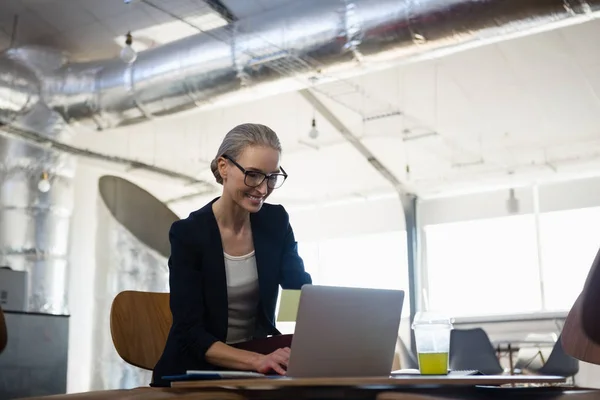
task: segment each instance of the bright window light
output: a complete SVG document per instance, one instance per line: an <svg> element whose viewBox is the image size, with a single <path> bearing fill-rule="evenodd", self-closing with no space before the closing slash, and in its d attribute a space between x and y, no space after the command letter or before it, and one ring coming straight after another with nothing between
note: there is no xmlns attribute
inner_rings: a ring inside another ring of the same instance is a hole
<svg viewBox="0 0 600 400"><path fill-rule="evenodd" d="M178 40L200 33L200 31L208 31L222 26L227 25L227 21L216 13L205 13L201 15L195 15L184 19L189 23L181 21L173 21L145 28L131 32L133 39L132 48L138 52ZM125 37L122 35L115 38L115 42L121 46L125 46Z"/></svg>
<svg viewBox="0 0 600 400"><path fill-rule="evenodd" d="M315 284L335 286L356 287L383 289L400 289L405 290L405 299L403 305L403 317L409 317L409 298L407 244L405 231L393 231L322 240L315 242L300 242L298 249L300 255L303 259L306 271L310 273Z"/></svg>
<svg viewBox="0 0 600 400"><path fill-rule="evenodd" d="M425 226L429 305L432 310L445 312L455 317L484 316L538 312L541 308L541 295L539 282L535 222L532 214Z"/></svg>
<svg viewBox="0 0 600 400"><path fill-rule="evenodd" d="M541 214L540 222L541 245L545 303L548 310L557 311L569 311L582 290L587 276L600 245L600 207L550 212Z"/></svg>

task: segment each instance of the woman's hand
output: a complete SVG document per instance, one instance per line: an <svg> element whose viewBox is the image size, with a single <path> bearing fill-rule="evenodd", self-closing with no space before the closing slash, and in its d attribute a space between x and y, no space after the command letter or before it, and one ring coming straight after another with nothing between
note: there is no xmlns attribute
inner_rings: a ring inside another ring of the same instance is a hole
<svg viewBox="0 0 600 400"><path fill-rule="evenodd" d="M255 361L253 365L255 371L265 374L270 372L272 370L281 375L286 375L286 370L290 356L290 348L286 347L285 348L281 348L267 355L259 355Z"/></svg>

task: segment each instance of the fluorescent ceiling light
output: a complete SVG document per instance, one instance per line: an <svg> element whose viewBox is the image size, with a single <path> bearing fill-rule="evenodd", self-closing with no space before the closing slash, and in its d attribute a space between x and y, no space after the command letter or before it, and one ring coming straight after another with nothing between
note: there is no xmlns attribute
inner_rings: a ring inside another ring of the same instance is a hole
<svg viewBox="0 0 600 400"><path fill-rule="evenodd" d="M188 37L199 33L227 25L227 21L218 14L214 12L209 12L199 15L195 15L183 19L188 23L178 20L156 25L131 32L133 39L132 48L137 52L141 51ZM114 41L122 47L125 46L125 39L123 35L115 38Z"/></svg>

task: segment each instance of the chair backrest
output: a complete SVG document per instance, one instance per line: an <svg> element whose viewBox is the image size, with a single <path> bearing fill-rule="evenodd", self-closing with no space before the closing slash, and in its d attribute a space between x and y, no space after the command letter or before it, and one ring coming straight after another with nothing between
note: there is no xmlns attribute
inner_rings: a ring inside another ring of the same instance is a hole
<svg viewBox="0 0 600 400"><path fill-rule="evenodd" d="M473 329L455 329L451 332L450 355L450 366L451 370L477 370L487 375L501 374L503 369L499 362L494 348L491 343L487 334L482 328L475 328Z"/></svg>
<svg viewBox="0 0 600 400"><path fill-rule="evenodd" d="M7 344L8 339L7 336L7 331L6 324L4 316L4 314L1 307L0 308L0 353L4 350Z"/></svg>
<svg viewBox="0 0 600 400"><path fill-rule="evenodd" d="M559 337L554 346L545 364L539 369L539 373L546 375L552 375L568 377L576 375L579 370L579 361L576 359L566 354L562 345L562 341Z"/></svg>
<svg viewBox="0 0 600 400"><path fill-rule="evenodd" d="M589 339L590 339L598 345L600 345L600 292L597 287L600 287L600 248L590 268L582 294L581 315L581 321L583 330Z"/></svg>
<svg viewBox="0 0 600 400"><path fill-rule="evenodd" d="M589 338L584 331L582 325L581 315L582 295L580 295L569 313L564 325L561 336L561 343L565 352L569 355L581 361L590 363L600 365L600 346Z"/></svg>
<svg viewBox="0 0 600 400"><path fill-rule="evenodd" d="M594 303L594 301L600 301L597 297L597 289L600 285L600 250L599 250L592 265L582 292L571 309L562 330L561 341L564 349L567 354L581 361L600 365L600 338L597 331L600 326L600 304Z"/></svg>
<svg viewBox="0 0 600 400"><path fill-rule="evenodd" d="M110 316L110 326L113 343L118 354L123 360L132 365L148 370L152 370L163 352L172 322L172 316L170 311L169 302L170 297L169 293L161 293L130 291L125 291L118 294L113 301Z"/></svg>

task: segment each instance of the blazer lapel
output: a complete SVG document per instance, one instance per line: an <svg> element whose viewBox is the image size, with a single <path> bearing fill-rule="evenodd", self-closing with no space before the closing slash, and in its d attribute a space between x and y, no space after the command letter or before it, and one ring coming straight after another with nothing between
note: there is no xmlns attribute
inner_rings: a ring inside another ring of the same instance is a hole
<svg viewBox="0 0 600 400"><path fill-rule="evenodd" d="M251 214L250 217L253 240L259 285L260 299L262 304L265 293L265 285L269 276L268 269L269 262L268 257L269 257L268 242L264 235L263 229L261 229L260 220L256 218L256 214Z"/></svg>
<svg viewBox="0 0 600 400"><path fill-rule="evenodd" d="M224 253L220 233L217 222L212 212L208 221L210 233L208 239L208 243L205 262L203 266L206 272L204 276L205 281L204 290L210 293L205 297L212 300L209 306L216 310L224 310L217 315L223 316L218 323L223 335L223 340L226 336L228 327L228 313L227 280L225 266Z"/></svg>
<svg viewBox="0 0 600 400"><path fill-rule="evenodd" d="M259 338L280 333L269 320L265 306L270 301L269 297L273 292L277 293L277 274L272 270L275 266L274 257L270 243L268 233L261 224L259 213L250 215L252 233L253 237L259 285L260 300L255 330L254 337Z"/></svg>

